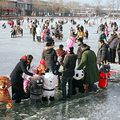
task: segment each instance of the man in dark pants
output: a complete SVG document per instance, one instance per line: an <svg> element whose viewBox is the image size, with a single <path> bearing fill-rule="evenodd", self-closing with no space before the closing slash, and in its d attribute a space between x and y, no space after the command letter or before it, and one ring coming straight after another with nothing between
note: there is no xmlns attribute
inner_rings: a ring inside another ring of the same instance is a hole
<svg viewBox="0 0 120 120"><path fill-rule="evenodd" d="M67 54L66 55L63 62L64 72L63 70L62 84L62 97L63 95L62 100L66 100L67 97L70 98L72 94L72 81L74 74L74 70L76 65L77 55L75 55L73 51L73 47L71 47L70 50L71 51ZM66 85L68 81L68 93L66 96Z"/></svg>
<svg viewBox="0 0 120 120"><path fill-rule="evenodd" d="M33 40L34 42L35 40L36 31L36 27L37 27L35 23L33 22L32 30Z"/></svg>

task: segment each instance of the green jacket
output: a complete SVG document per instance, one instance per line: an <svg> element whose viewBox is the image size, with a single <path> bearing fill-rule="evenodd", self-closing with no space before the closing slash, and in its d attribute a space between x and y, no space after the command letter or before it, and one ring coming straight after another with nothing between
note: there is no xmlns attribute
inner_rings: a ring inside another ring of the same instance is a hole
<svg viewBox="0 0 120 120"><path fill-rule="evenodd" d="M98 81L99 79L99 73L97 65L97 61L96 63L97 59L96 56L94 52L94 51L87 49L85 49L82 54L81 60L79 64L77 69L80 70L80 69L84 69L85 74L84 81L85 84L92 84Z"/></svg>

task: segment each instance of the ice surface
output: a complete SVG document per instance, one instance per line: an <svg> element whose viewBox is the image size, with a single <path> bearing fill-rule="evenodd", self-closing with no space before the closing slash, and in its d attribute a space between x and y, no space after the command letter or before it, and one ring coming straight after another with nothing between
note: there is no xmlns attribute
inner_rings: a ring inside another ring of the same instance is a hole
<svg viewBox="0 0 120 120"><path fill-rule="evenodd" d="M65 102L59 101L57 100L49 105L46 104L34 106L29 103L29 100L25 100L20 104L15 104L15 108L11 111L6 111L5 108L0 105L0 120L53 120L120 120L120 84L118 83L109 83L109 85L108 89L103 91L103 92L96 94L92 94L86 95L82 94L75 96L69 101ZM39 59L40 61L42 51L45 45L45 43L34 42L32 41L32 37L29 33L29 29L28 31L26 20L24 26L24 36L22 37L14 38L10 38L10 33L11 29L7 24L7 28L5 29L2 28L1 25L3 21L0 21L0 64L1 62L0 69L0 75L10 75L11 72L22 55L28 54L32 54L34 57L33 64L39 65ZM98 34L96 34L97 28L100 22L100 18L95 20L96 25L91 27L87 25L85 25L85 29L88 29L89 33L89 39L84 39L85 43L89 44L93 50L97 53L98 45ZM68 22L69 23L64 25L64 33L65 33L63 41L59 41L55 43L55 48L57 48L59 44L63 43L66 47L66 41L69 35L69 30L72 25ZM83 19L81 20L77 20L77 23L83 24ZM117 65L112 65L112 68L117 69L118 69ZM77 44L75 44L75 52L77 49ZM57 93L60 94L60 92ZM109 21L111 20L106 20Z"/></svg>

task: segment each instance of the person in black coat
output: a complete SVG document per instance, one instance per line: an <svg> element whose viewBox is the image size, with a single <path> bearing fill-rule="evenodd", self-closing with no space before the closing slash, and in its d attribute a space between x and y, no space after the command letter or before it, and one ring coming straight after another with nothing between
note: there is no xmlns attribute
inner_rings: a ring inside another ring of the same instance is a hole
<svg viewBox="0 0 120 120"><path fill-rule="evenodd" d="M28 56L23 56L18 63L12 72L10 76L12 85L12 99L15 100L15 103L20 103L22 98L24 98L23 82L24 79L22 77L23 73L27 74L28 75L33 76L33 73L28 72L27 67L29 70L30 66L31 62L32 62L33 56L31 55L26 55Z"/></svg>
<svg viewBox="0 0 120 120"><path fill-rule="evenodd" d="M48 42L47 44L46 42L46 47L43 51L42 56L42 60L43 58L46 62L47 69L48 67L49 69L49 70L53 72L56 65L57 60L57 56L56 52L53 47L53 43L52 42Z"/></svg>

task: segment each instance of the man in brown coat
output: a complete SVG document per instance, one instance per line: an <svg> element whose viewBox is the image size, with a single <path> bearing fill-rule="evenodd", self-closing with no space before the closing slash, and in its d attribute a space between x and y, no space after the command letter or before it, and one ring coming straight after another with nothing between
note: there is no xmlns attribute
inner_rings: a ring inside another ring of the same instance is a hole
<svg viewBox="0 0 120 120"><path fill-rule="evenodd" d="M64 59L63 64L64 69L62 79L62 96L63 96L62 100L66 100L67 97L70 98L72 94L72 81L74 74L75 71L74 70L76 65L77 55L75 55L73 51L73 47L71 47L69 53L67 54L66 55ZM66 85L68 81L68 95L66 95Z"/></svg>

